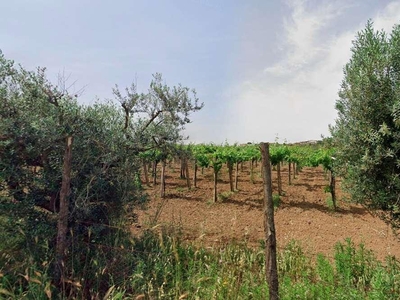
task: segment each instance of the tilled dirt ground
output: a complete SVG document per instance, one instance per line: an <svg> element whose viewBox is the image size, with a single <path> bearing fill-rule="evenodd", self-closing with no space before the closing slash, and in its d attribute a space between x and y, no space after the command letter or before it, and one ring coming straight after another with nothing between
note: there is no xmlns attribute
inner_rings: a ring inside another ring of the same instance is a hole
<svg viewBox="0 0 400 300"><path fill-rule="evenodd" d="M185 240L206 247L222 246L230 242L245 242L250 246L258 247L264 236L262 205L263 201L263 187L259 169L255 168L254 183L250 183L250 172L247 164L239 174L238 192L230 193L227 170L223 168L218 184L219 202L213 204L213 179L212 170L204 170L204 174L198 173L198 187L188 190L185 179L180 179L180 170L178 166L167 166L166 191L166 198L159 199L159 185L147 188L150 200L146 208L137 210L137 221L131 229L136 234L156 224L180 232ZM275 220L278 248L282 248L293 239L299 241L305 251L312 255L322 253L329 257L333 256L334 245L350 237L355 244L364 243L367 248L372 249L377 257L382 260L388 255L393 255L400 259L400 241L389 225L360 205L350 204L343 201L338 182L338 211L333 211L328 204L329 193L324 193L324 188L329 182L322 168L304 168L289 185L287 166L283 166L282 173L284 196L281 196L280 204L275 213ZM272 171L274 193L277 193L276 171Z"/></svg>

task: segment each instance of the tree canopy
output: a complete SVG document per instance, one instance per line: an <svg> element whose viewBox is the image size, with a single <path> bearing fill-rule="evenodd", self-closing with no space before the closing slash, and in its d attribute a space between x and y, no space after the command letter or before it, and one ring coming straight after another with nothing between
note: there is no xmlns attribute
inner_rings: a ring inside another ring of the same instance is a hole
<svg viewBox="0 0 400 300"><path fill-rule="evenodd" d="M69 245L74 245L89 238L91 242L104 241L127 210L144 199L139 178L140 153L150 149L164 149L183 140L182 131L185 125L190 122L190 113L200 110L204 104L199 102L195 91L181 85L170 87L165 84L160 74L156 74L150 85L148 92L139 94L134 84L124 94L116 87L113 91L121 106L112 101L100 102L87 106L80 104L77 95L72 95L61 85L54 85L46 77L45 68L39 68L35 71L28 71L5 58L0 50L0 191L0 219L5 237L20 232L24 233L23 243L34 244L37 238L50 246L50 255L53 255L55 242L57 214L59 207L66 136L73 137L68 223L69 231ZM33 251L39 265L49 258L36 247ZM74 263L71 257L66 266ZM80 265L75 261L75 266Z"/></svg>
<svg viewBox="0 0 400 300"><path fill-rule="evenodd" d="M344 178L345 186L351 197L358 202L366 203L383 208L392 208L399 204L400 180L400 120L400 25L394 26L391 34L381 31L374 30L373 24L370 20L364 29L358 33L353 43L351 59L344 68L344 76L339 93L339 98L336 102L336 109L338 113L336 123L331 129L336 151L335 156L337 169Z"/></svg>

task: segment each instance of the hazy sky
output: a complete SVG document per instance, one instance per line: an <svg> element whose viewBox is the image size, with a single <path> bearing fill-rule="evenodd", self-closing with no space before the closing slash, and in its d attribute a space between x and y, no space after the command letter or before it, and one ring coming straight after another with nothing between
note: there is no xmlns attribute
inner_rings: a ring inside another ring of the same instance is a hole
<svg viewBox="0 0 400 300"><path fill-rule="evenodd" d="M334 105L342 78L342 69L350 57L351 42L359 30L363 29L368 19L373 19L376 29L384 29L389 32L394 24L400 23L400 1L366 0L347 1L297 0L278 1L274 0L229 1L215 0L90 0L1 0L0 5L0 48L8 59L12 59L31 70L38 66L47 67L49 78L55 80L61 71L70 76L70 83L76 80L75 89L86 88L79 100L87 104L93 103L97 97L101 99L112 98L112 86L126 87L136 80L140 91L146 92L153 73L161 72L168 85L181 84L197 90L200 100L205 103L204 109L193 115L193 123L187 126L186 132L193 142L223 142L274 141L276 137L290 142L320 138L321 134L329 135L328 125L334 123L336 115Z"/></svg>

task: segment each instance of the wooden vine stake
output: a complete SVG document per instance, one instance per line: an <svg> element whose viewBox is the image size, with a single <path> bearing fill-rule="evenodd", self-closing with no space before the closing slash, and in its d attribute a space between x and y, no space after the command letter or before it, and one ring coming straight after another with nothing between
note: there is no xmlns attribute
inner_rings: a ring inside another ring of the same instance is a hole
<svg viewBox="0 0 400 300"><path fill-rule="evenodd" d="M148 164L144 158L142 164L143 164L143 168L145 180L146 185L148 186L150 185L149 181L148 170Z"/></svg>
<svg viewBox="0 0 400 300"><path fill-rule="evenodd" d="M68 136L66 140L66 147L64 156L62 176L62 184L60 194L60 207L58 215L56 250L55 283L55 284L63 288L64 282L64 261L66 253L67 247L68 218L69 214L69 202L71 174L72 152L72 144L73 140L72 136Z"/></svg>
<svg viewBox="0 0 400 300"><path fill-rule="evenodd" d="M194 163L194 169L193 182L194 188L197 188L197 174L198 168L197 161L195 158Z"/></svg>
<svg viewBox="0 0 400 300"><path fill-rule="evenodd" d="M189 167L188 158L185 158L185 171L186 175L187 187L189 191L191 189L191 185L189 173Z"/></svg>
<svg viewBox="0 0 400 300"><path fill-rule="evenodd" d="M165 197L165 180L166 162L164 158L161 162L161 173L160 180L161 184L160 191L160 197L163 198Z"/></svg>
<svg viewBox="0 0 400 300"><path fill-rule="evenodd" d="M264 220L265 242L265 255L266 277L267 283L269 287L269 299L274 300L279 298L278 288L279 288L277 268L276 236L275 232L274 215L274 207L273 203L272 190L271 167L269 153L269 143L261 143L260 146L263 168L264 198Z"/></svg>

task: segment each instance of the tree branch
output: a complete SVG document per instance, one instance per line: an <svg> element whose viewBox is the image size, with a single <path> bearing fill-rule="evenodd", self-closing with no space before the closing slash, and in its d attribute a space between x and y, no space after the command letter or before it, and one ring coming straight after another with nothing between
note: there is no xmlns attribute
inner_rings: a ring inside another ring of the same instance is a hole
<svg viewBox="0 0 400 300"><path fill-rule="evenodd" d="M141 132L142 132L148 128L149 125L150 127L150 125L163 111L164 110L161 110L157 111L157 113L153 115L151 119L146 123L144 127L143 127Z"/></svg>

